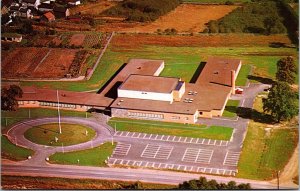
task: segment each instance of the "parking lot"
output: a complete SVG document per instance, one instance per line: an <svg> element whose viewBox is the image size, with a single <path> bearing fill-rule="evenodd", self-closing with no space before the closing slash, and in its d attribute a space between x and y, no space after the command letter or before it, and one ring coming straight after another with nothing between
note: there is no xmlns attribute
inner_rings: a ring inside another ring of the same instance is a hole
<svg viewBox="0 0 300 191"><path fill-rule="evenodd" d="M178 136L166 135L150 134L134 132L120 131L116 131L114 135L114 136L118 137L137 138L135 139L153 140L157 141L174 142L184 143L195 144L204 145L221 146L227 146L229 142L224 140L219 140L200 138L182 137Z"/></svg>
<svg viewBox="0 0 300 191"><path fill-rule="evenodd" d="M140 167L162 169L170 169L183 171L199 172L213 174L230 175L234 176L237 171L237 165L239 154L231 151L227 151L226 147L214 145L207 145L182 142L160 141L162 140L145 139L142 141L139 139L125 139L125 137L120 137L119 141L117 140L118 144L108 162L109 165L120 165ZM137 132L134 136L138 136Z"/></svg>

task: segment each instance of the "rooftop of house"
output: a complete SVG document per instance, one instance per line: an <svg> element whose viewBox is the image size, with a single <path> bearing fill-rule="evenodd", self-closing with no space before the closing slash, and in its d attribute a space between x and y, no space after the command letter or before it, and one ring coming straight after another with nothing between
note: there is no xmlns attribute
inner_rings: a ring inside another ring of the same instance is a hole
<svg viewBox="0 0 300 191"><path fill-rule="evenodd" d="M54 19L55 19L55 16L50 12L48 12L42 15L49 20Z"/></svg>
<svg viewBox="0 0 300 191"><path fill-rule="evenodd" d="M120 90L124 90L141 91L146 92L165 93L171 93L176 87L180 79L176 78L163 77L148 75L140 75L132 74L127 78L119 88Z"/></svg>
<svg viewBox="0 0 300 191"><path fill-rule="evenodd" d="M99 107L108 107L113 100L114 99L107 98L100 95L99 94L82 92L73 92L69 91L59 90L58 92L59 97L59 101L62 103L72 104L76 104L92 106ZM47 89L32 87L22 87L23 93L23 94L22 98L18 98L18 100L31 101L29 100L52 102L57 102L57 91L52 89Z"/></svg>
<svg viewBox="0 0 300 191"><path fill-rule="evenodd" d="M2 33L1 36L4 37L18 38L21 38L23 36L21 34L13 33Z"/></svg>

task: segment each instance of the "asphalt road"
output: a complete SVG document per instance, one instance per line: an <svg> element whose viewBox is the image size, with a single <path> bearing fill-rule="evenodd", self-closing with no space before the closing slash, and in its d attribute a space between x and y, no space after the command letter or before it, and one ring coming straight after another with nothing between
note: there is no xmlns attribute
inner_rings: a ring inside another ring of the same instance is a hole
<svg viewBox="0 0 300 191"><path fill-rule="evenodd" d="M96 179L118 180L131 181L139 181L156 183L167 184L172 184L176 185L184 181L193 179L197 179L201 176L204 176L208 179L214 179L219 182L223 182L226 183L233 180L238 183L251 183L252 188L259 189L276 189L277 186L268 182L262 181L256 181L245 179L234 178L230 177L231 178L217 176L205 175L186 173L152 170L140 169L131 169L111 168L89 167L78 166L60 165L56 165L38 166L2 164L2 175L11 175L11 174L36 176L53 177L83 178ZM297 188L283 187L279 187L282 189L295 189Z"/></svg>

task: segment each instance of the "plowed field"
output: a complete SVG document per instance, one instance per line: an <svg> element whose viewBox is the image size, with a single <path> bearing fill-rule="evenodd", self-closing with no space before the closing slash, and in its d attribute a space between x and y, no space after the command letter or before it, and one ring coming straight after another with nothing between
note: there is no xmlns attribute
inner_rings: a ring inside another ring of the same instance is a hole
<svg viewBox="0 0 300 191"><path fill-rule="evenodd" d="M155 21L151 23L122 23L118 22L105 24L98 27L98 30L109 31L134 32L154 32L158 29L164 30L168 28L175 28L179 32L202 32L205 28L205 24L211 20L215 20L223 17L227 14L234 10L238 6L218 5L199 5L183 4L178 6L175 10L161 17Z"/></svg>
<svg viewBox="0 0 300 191"><path fill-rule="evenodd" d="M14 51L10 52L3 57L2 58L2 67L1 65L2 73L2 77L5 78L61 78L65 76L68 72L69 67L73 61L75 55L78 50L70 49L61 49L39 48L16 48Z"/></svg>

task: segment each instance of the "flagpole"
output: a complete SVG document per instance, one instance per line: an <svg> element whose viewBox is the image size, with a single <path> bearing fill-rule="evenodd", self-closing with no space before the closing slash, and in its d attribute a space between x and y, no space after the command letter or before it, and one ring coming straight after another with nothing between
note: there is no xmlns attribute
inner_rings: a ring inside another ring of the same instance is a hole
<svg viewBox="0 0 300 191"><path fill-rule="evenodd" d="M58 89L57 92L57 96L58 108L57 106L58 110L58 116L59 130L60 135L62 133L61 124L60 115L59 102L59 98Z"/></svg>

